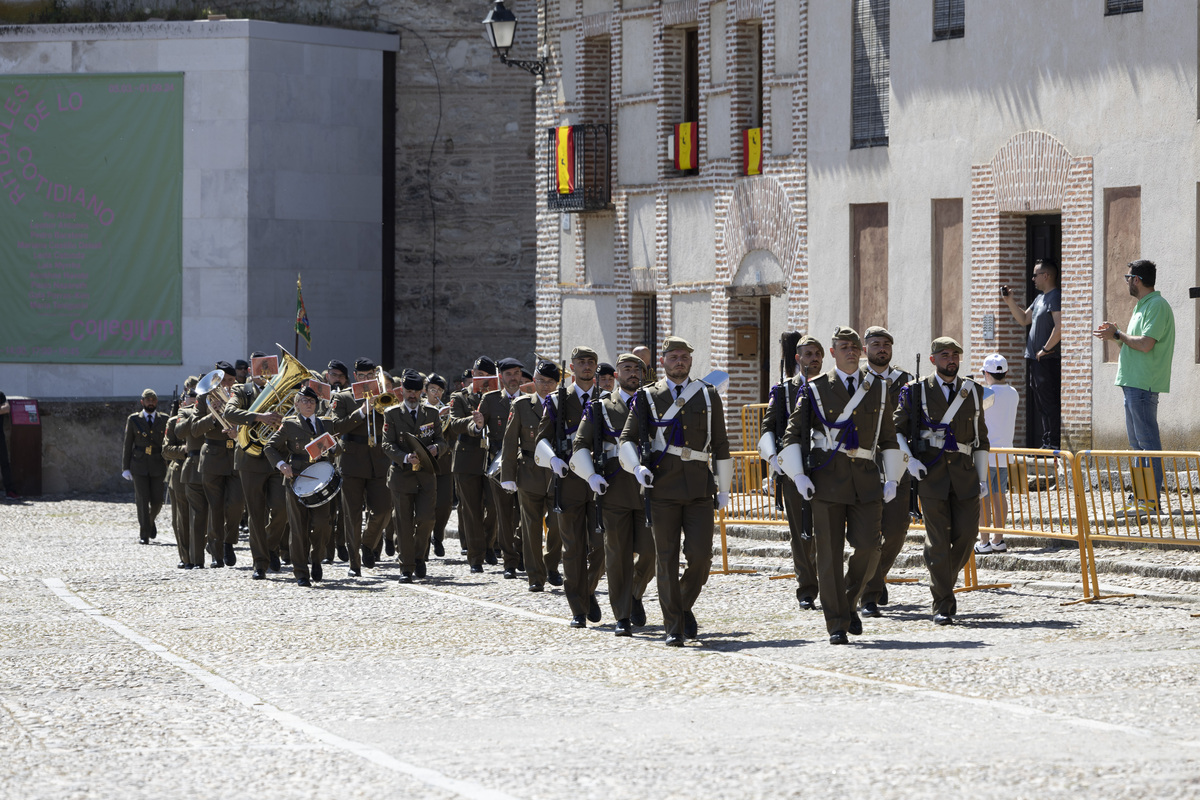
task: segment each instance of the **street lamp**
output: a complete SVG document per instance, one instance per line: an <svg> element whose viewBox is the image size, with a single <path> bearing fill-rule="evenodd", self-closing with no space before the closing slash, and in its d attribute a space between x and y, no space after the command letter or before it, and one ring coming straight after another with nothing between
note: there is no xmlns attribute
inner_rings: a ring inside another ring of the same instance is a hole
<svg viewBox="0 0 1200 800"><path fill-rule="evenodd" d="M546 63L545 59L533 61L509 59L507 55L514 41L517 19L510 10L505 7L503 0L495 0L495 3L483 21L486 36L502 63L521 68L544 79Z"/></svg>

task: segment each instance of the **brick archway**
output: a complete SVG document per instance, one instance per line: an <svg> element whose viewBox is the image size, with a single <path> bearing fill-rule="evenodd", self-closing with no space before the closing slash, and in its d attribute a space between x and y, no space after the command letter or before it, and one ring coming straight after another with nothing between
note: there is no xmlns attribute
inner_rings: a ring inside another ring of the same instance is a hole
<svg viewBox="0 0 1200 800"><path fill-rule="evenodd" d="M1062 258L1060 281L1062 296L1062 381L1062 448L1082 450L1091 446L1092 364L1093 202L1093 159L1089 156L1073 156L1060 141L1042 131L1024 131L1003 144L989 163L972 166L971 215L971 308L970 331L971 372L976 375L986 354L999 349L1010 361L1010 382L1025 393L1024 329L1017 326L998 295L1000 285L1025 286L1025 215L1041 213L1060 213L1062 221ZM986 314L994 315L995 339L983 339ZM1018 442L1022 442L1023 414L1018 415Z"/></svg>

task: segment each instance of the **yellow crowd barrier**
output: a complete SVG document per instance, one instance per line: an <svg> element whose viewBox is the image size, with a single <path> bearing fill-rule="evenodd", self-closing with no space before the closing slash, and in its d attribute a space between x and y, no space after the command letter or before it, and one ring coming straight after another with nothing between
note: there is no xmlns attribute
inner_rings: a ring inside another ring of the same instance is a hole
<svg viewBox="0 0 1200 800"><path fill-rule="evenodd" d="M1090 450L1077 453L1078 478L1092 525L1090 535L1092 541L1130 541L1179 545L1200 545L1200 512L1197 508L1196 493L1200 491L1200 452L1172 451L1110 451ZM1157 486L1152 460L1161 464L1162 482L1161 492Z"/></svg>
<svg viewBox="0 0 1200 800"><path fill-rule="evenodd" d="M743 448L748 451L756 447L761 435L762 422L767 406L764 402L759 404L748 404L741 407L740 419Z"/></svg>

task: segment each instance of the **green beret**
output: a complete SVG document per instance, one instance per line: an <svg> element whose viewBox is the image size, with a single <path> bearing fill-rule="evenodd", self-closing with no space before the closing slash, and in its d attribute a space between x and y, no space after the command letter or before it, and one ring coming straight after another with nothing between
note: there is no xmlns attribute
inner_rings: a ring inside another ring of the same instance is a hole
<svg viewBox="0 0 1200 800"><path fill-rule="evenodd" d="M949 349L961 354L964 352L962 347L956 340L951 337L944 336L933 340L931 347L931 353L935 354L944 350Z"/></svg>
<svg viewBox="0 0 1200 800"><path fill-rule="evenodd" d="M661 346L661 353L664 354L673 350L685 350L688 352L694 352L693 347L686 340L681 337L675 336L668 336Z"/></svg>
<svg viewBox="0 0 1200 800"><path fill-rule="evenodd" d="M882 337L887 339L890 343L894 344L894 338L890 332L885 328L880 326L871 326L866 331L863 338L866 340L875 337Z"/></svg>
<svg viewBox="0 0 1200 800"><path fill-rule="evenodd" d="M644 367L645 365L641 358L631 353L624 353L619 355L616 363L618 366L623 363L632 363L637 365L640 367Z"/></svg>
<svg viewBox="0 0 1200 800"><path fill-rule="evenodd" d="M836 328L832 337L832 341L849 341L861 348L862 344L861 340L857 332L852 328L844 326Z"/></svg>
<svg viewBox="0 0 1200 800"><path fill-rule="evenodd" d="M589 358L589 357L598 361L599 357L598 353L590 347L586 346L577 346L571 351L570 360L575 360L581 358Z"/></svg>

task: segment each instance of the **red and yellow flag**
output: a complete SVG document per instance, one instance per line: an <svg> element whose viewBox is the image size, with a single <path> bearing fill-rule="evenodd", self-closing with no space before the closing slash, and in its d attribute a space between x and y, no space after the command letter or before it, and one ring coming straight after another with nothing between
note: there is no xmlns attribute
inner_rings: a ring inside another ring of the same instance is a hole
<svg viewBox="0 0 1200 800"><path fill-rule="evenodd" d="M698 122L687 122L675 125L674 134L674 165L677 170L692 170L698 168L698 146L697 138Z"/></svg>
<svg viewBox="0 0 1200 800"><path fill-rule="evenodd" d="M743 175L761 175L763 162L762 143L762 127L744 129L742 136L743 144Z"/></svg>
<svg viewBox="0 0 1200 800"><path fill-rule="evenodd" d="M573 126L561 126L556 129L557 190L559 194L572 194L575 190L575 161L574 130Z"/></svg>

